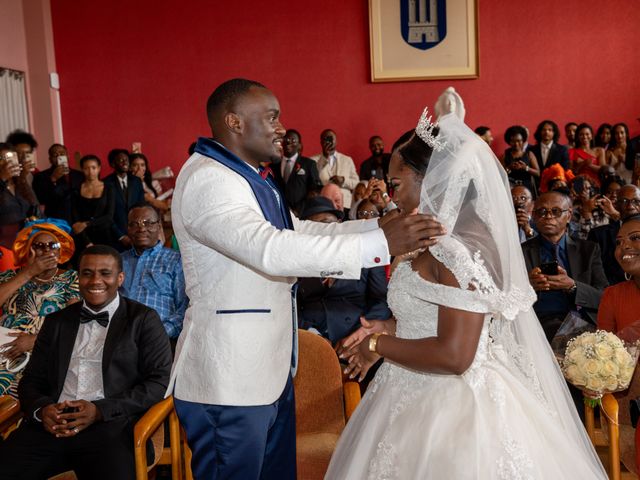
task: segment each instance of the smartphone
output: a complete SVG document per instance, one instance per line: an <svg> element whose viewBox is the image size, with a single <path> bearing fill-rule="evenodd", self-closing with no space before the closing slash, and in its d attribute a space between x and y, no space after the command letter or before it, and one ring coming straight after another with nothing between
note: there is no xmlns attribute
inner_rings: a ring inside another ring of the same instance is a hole
<svg viewBox="0 0 640 480"><path fill-rule="evenodd" d="M63 166L67 168L68 168L68 160L67 156L63 155L57 157L57 163L59 166Z"/></svg>
<svg viewBox="0 0 640 480"><path fill-rule="evenodd" d="M578 177L574 179L572 186L573 190L578 194L582 194L584 190L585 185L584 184L585 179L581 176L578 176Z"/></svg>
<svg viewBox="0 0 640 480"><path fill-rule="evenodd" d="M540 266L541 273L545 275L558 275L558 264L557 260L556 261L543 263Z"/></svg>
<svg viewBox="0 0 640 480"><path fill-rule="evenodd" d="M26 153L25 156L25 163L29 163L30 164L29 169L32 173L36 169L35 162L35 157L33 153Z"/></svg>
<svg viewBox="0 0 640 480"><path fill-rule="evenodd" d="M636 169L640 169L640 153L636 153L635 158L635 167Z"/></svg>
<svg viewBox="0 0 640 480"><path fill-rule="evenodd" d="M5 157L8 165L15 166L19 165L18 155L14 152L6 152Z"/></svg>

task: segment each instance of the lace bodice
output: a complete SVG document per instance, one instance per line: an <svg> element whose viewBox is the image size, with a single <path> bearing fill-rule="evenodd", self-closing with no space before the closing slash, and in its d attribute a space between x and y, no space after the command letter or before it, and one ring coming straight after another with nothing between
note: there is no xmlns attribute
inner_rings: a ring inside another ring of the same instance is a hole
<svg viewBox="0 0 640 480"><path fill-rule="evenodd" d="M409 260L398 264L391 279L388 290L388 302L397 320L396 335L401 338L423 338L436 336L438 324L438 309L440 305L482 313L486 307L480 301L476 299L477 295L472 291L460 289L430 282L424 279L413 269ZM489 318L486 318L474 364L486 358L486 352L488 337Z"/></svg>

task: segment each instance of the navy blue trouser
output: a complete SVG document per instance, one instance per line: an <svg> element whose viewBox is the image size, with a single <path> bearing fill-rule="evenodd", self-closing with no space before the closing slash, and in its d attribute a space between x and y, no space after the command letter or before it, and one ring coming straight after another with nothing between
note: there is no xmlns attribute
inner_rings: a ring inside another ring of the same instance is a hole
<svg viewBox="0 0 640 480"><path fill-rule="evenodd" d="M186 431L188 443L192 451L192 469L195 480L223 480L227 479L256 480L296 480L295 400L292 379L290 375L286 385L279 399L272 404L263 406L224 406L204 404L174 399L175 408L181 423Z"/></svg>

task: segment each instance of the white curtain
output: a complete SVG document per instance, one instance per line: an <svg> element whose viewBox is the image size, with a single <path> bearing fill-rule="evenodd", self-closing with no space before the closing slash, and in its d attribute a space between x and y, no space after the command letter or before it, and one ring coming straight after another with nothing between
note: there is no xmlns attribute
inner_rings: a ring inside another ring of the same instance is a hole
<svg viewBox="0 0 640 480"><path fill-rule="evenodd" d="M17 129L29 131L28 113L25 84L25 73L0 67L0 142L4 141L8 134Z"/></svg>

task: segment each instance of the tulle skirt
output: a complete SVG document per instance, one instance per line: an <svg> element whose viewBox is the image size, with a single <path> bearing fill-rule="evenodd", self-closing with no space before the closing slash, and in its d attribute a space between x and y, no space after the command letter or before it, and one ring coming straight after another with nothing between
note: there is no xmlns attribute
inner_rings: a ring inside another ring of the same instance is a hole
<svg viewBox="0 0 640 480"><path fill-rule="evenodd" d="M556 419L530 385L509 368L507 359L493 358L474 366L462 376L421 374L387 362L382 366L340 438L325 478L345 480L360 479L509 479L579 480L603 478L602 473L594 471L584 457L584 450L570 443Z"/></svg>

